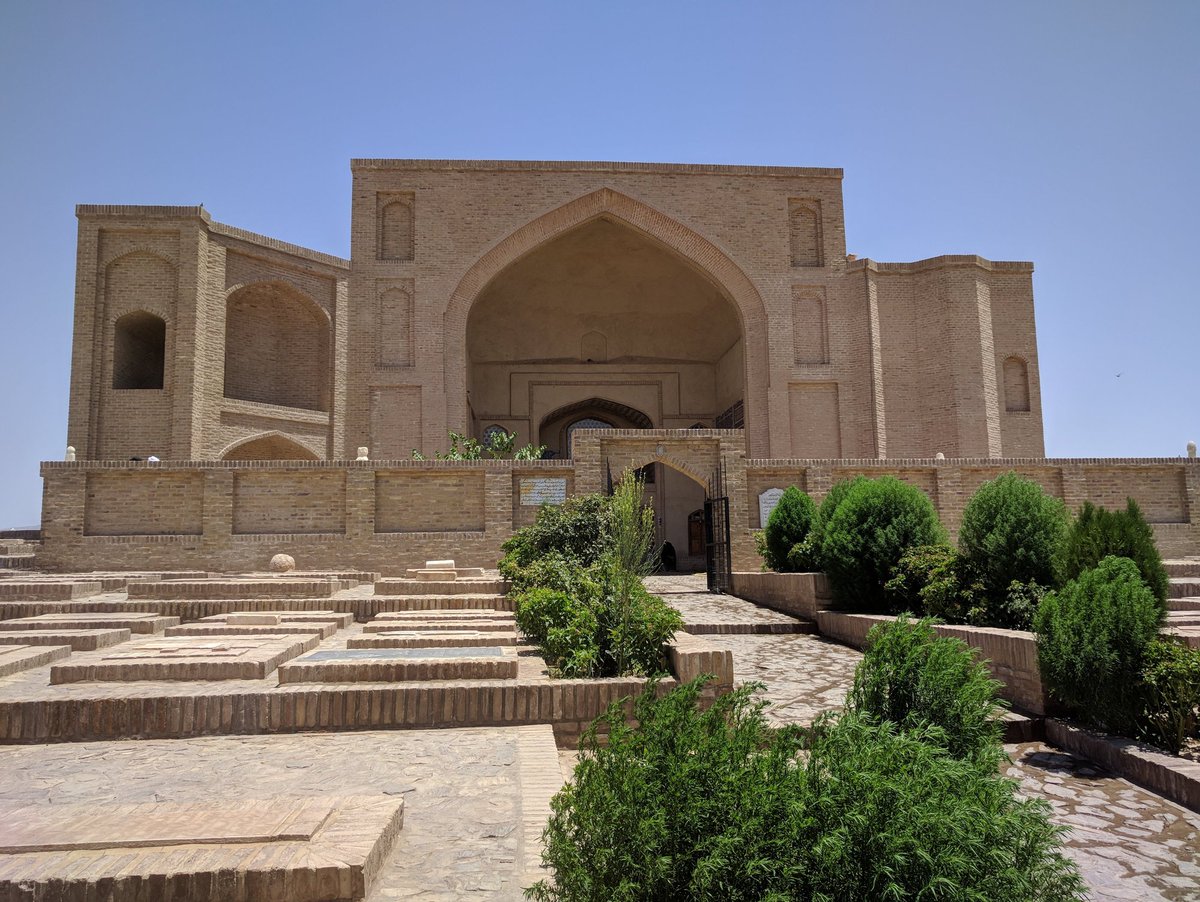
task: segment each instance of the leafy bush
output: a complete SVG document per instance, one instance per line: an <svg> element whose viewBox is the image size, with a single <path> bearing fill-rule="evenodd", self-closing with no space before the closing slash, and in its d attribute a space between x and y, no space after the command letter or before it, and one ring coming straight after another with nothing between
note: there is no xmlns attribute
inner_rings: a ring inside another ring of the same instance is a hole
<svg viewBox="0 0 1200 902"><path fill-rule="evenodd" d="M516 531L502 546L504 554L499 564L502 575L513 582L515 589L520 590L537 585L553 585L565 589L570 581L563 572L553 577L553 571L590 566L599 562L607 549L611 538L611 498L600 494L573 496L560 506L544 505L539 509L535 522ZM556 581L546 583L548 576Z"/></svg>
<svg viewBox="0 0 1200 902"><path fill-rule="evenodd" d="M1141 729L1143 733L1150 741L1175 754L1179 753L1186 739L1197 736L1197 727L1200 720L1200 649L1195 649L1167 639L1155 639L1146 649L1140 681L1142 697Z"/></svg>
<svg viewBox="0 0 1200 902"><path fill-rule="evenodd" d="M816 572L822 569L818 547L814 536L814 532L810 531L809 535L802 541L792 546L787 555L787 572Z"/></svg>
<svg viewBox="0 0 1200 902"><path fill-rule="evenodd" d="M825 527L831 520L837 509L853 487L868 480L863 476L856 476L851 479L839 481L833 484L818 507L809 535L815 554L819 559L824 537Z"/></svg>
<svg viewBox="0 0 1200 902"><path fill-rule="evenodd" d="M998 684L966 644L957 638L937 636L928 620L913 622L903 615L894 622L875 626L868 635L864 657L858 666L846 706L873 722L891 721L903 730L937 728L939 740L957 759L991 755L1001 739L1003 704L997 699Z"/></svg>
<svg viewBox="0 0 1200 902"><path fill-rule="evenodd" d="M805 756L800 754L802 734L796 729L771 730L750 685L719 697L707 710L700 710L701 681L694 681L659 698L653 685L633 704L637 728L628 725L623 707L615 704L584 736L574 778L554 797L542 860L555 874L526 892L533 899L611 902L642 900L847 900L873 899L1074 900L1084 897L1075 866L1057 850L1063 829L1050 824L1045 802L1019 800L1013 782L998 775L1001 747L984 763L951 757L931 730L900 731L894 723L872 723L853 713L820 721Z"/></svg>
<svg viewBox="0 0 1200 902"><path fill-rule="evenodd" d="M1086 569L1094 568L1106 556L1128 557L1136 563L1143 579L1156 597L1165 602L1168 592L1169 578L1156 545L1153 531L1133 499L1128 499L1125 511L1110 511L1085 502L1078 517L1068 530L1063 558L1064 577L1069 579L1077 576Z"/></svg>
<svg viewBox="0 0 1200 902"><path fill-rule="evenodd" d="M982 485L965 506L958 538L960 551L978 577L988 603L1002 608L1012 582L1033 583L1052 588L1060 584L1059 572L1067 525L1067 515L1062 502L1044 492L1039 484L1010 472Z"/></svg>
<svg viewBox="0 0 1200 902"><path fill-rule="evenodd" d="M447 452L434 452L434 460L464 461L491 459L538 460L542 457L546 449L545 445L535 445L531 443L519 449L515 448L516 433L498 432L486 437L484 444L474 438L450 431L450 446ZM422 461L428 459L417 449L412 449L411 456L413 460Z"/></svg>
<svg viewBox="0 0 1200 902"><path fill-rule="evenodd" d="M1131 736L1139 713L1138 684L1149 645L1155 640L1164 616L1164 608L1143 582L1135 563L1126 558L1106 557L1095 569L1086 570L1059 591L1046 594L1034 618L1041 677L1052 697L1077 716L1098 727Z"/></svg>
<svg viewBox="0 0 1200 902"><path fill-rule="evenodd" d="M960 557L952 547L945 544L915 546L904 552L884 587L887 609L891 613L923 614L954 623L965 622L973 601L972 587L963 583Z"/></svg>
<svg viewBox="0 0 1200 902"><path fill-rule="evenodd" d="M1023 630L1031 630L1036 612L1050 588L1041 585L1034 581L1024 582L1013 581L1009 586L1004 596L1000 599L986 598L984 605L969 612L967 622L973 625Z"/></svg>
<svg viewBox="0 0 1200 902"><path fill-rule="evenodd" d="M904 553L910 548L944 542L946 538L929 498L918 489L888 475L878 479L862 479L852 484L823 527L821 557L836 600L848 608L873 612L885 608L884 588Z"/></svg>
<svg viewBox="0 0 1200 902"><path fill-rule="evenodd" d="M788 557L793 547L806 539L811 529L816 513L816 508L811 498L795 486L789 486L784 492L769 517L764 529L764 559L769 570L789 572Z"/></svg>

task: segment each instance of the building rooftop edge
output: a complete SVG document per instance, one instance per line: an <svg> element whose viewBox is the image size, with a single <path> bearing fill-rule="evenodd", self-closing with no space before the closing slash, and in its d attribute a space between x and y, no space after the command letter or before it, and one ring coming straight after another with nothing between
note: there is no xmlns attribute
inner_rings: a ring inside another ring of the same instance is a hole
<svg viewBox="0 0 1200 902"><path fill-rule="evenodd" d="M1034 272L1034 262L1026 261L993 261L978 255L946 254L909 262L879 262L866 257L847 261L847 272L857 272L867 270L879 273L907 273L961 266L975 266L989 271L1004 272Z"/></svg>
<svg viewBox="0 0 1200 902"><path fill-rule="evenodd" d="M350 260L213 220L210 213L202 206L79 204L75 208L77 217L135 217L142 220L153 219L198 219L203 222L210 232L216 234L340 269L350 269Z"/></svg>
<svg viewBox="0 0 1200 902"><path fill-rule="evenodd" d="M836 168L715 164L601 161L474 160L430 159L352 158L351 171L360 170L393 169L401 170L532 171L644 172L663 172L683 174L715 174L830 178L843 179L843 169Z"/></svg>

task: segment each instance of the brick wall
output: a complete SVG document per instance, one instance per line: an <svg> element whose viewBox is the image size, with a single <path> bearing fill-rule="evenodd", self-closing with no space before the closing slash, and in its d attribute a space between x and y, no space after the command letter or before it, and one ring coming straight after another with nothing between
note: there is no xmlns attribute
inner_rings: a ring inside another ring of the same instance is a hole
<svg viewBox="0 0 1200 902"><path fill-rule="evenodd" d="M531 522L537 508L521 504L521 481L528 478L563 479L567 493L604 491L609 470L617 478L623 468L658 461L706 485L720 463L729 501L734 570L754 571L762 565L752 545L760 491L797 483L820 501L834 481L857 473L897 476L926 490L952 535L959 524L964 503L981 481L1014 469L1037 478L1075 511L1086 499L1112 506L1132 495L1148 514L1164 557L1200 554L1200 462L1183 459L1071 460L1048 459L859 461L835 460L745 460L738 430L579 430L574 460L445 462L375 461L124 463L43 463L43 544L38 563L51 569L262 569L277 550L294 554L301 568L353 568L394 574L434 558L454 557L463 566L495 566L502 543L514 529Z"/></svg>

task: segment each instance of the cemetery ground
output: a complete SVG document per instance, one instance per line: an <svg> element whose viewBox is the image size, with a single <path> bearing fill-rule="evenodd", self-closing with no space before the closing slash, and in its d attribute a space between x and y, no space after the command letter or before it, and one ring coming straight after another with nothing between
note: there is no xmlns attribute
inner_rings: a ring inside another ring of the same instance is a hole
<svg viewBox="0 0 1200 902"><path fill-rule="evenodd" d="M637 693L638 680L552 680L542 659L522 639L494 573L447 579L378 579L366 573L243 574L94 574L67 576L11 571L0 578L0 834L0 898L89 899L102 892L117 898L176 898L387 899L515 899L540 876L541 835L552 795L570 777L579 731L612 700ZM1022 719L1014 719L1008 772L1028 795L1047 799L1057 820L1072 827L1066 843L1096 899L1200 899L1200 816L1079 757L1051 747ZM814 624L736 598L706 593L703 576L653 576L647 587L680 611L691 637L677 642L676 668L732 660L732 680L762 682L776 723L805 723L842 703L860 652L816 634Z"/></svg>

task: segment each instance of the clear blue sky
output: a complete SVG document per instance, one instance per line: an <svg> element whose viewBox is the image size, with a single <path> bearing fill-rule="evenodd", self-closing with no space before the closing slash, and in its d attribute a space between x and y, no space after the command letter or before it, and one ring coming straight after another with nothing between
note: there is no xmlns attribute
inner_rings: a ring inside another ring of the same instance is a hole
<svg viewBox="0 0 1200 902"><path fill-rule="evenodd" d="M77 203L204 204L218 220L335 254L349 255L350 157L584 159L843 166L848 250L877 260L904 261L950 252L1033 261L1047 452L1051 456L1175 456L1200 435L1200 310L1194 261L1200 234L1200 6L1199 2L825 2L384 3L348 2L61 3L11 1L0 8L0 262L3 268L0 386L5 417L0 440L0 527L37 523L41 507L37 461L60 458L65 447Z"/></svg>

